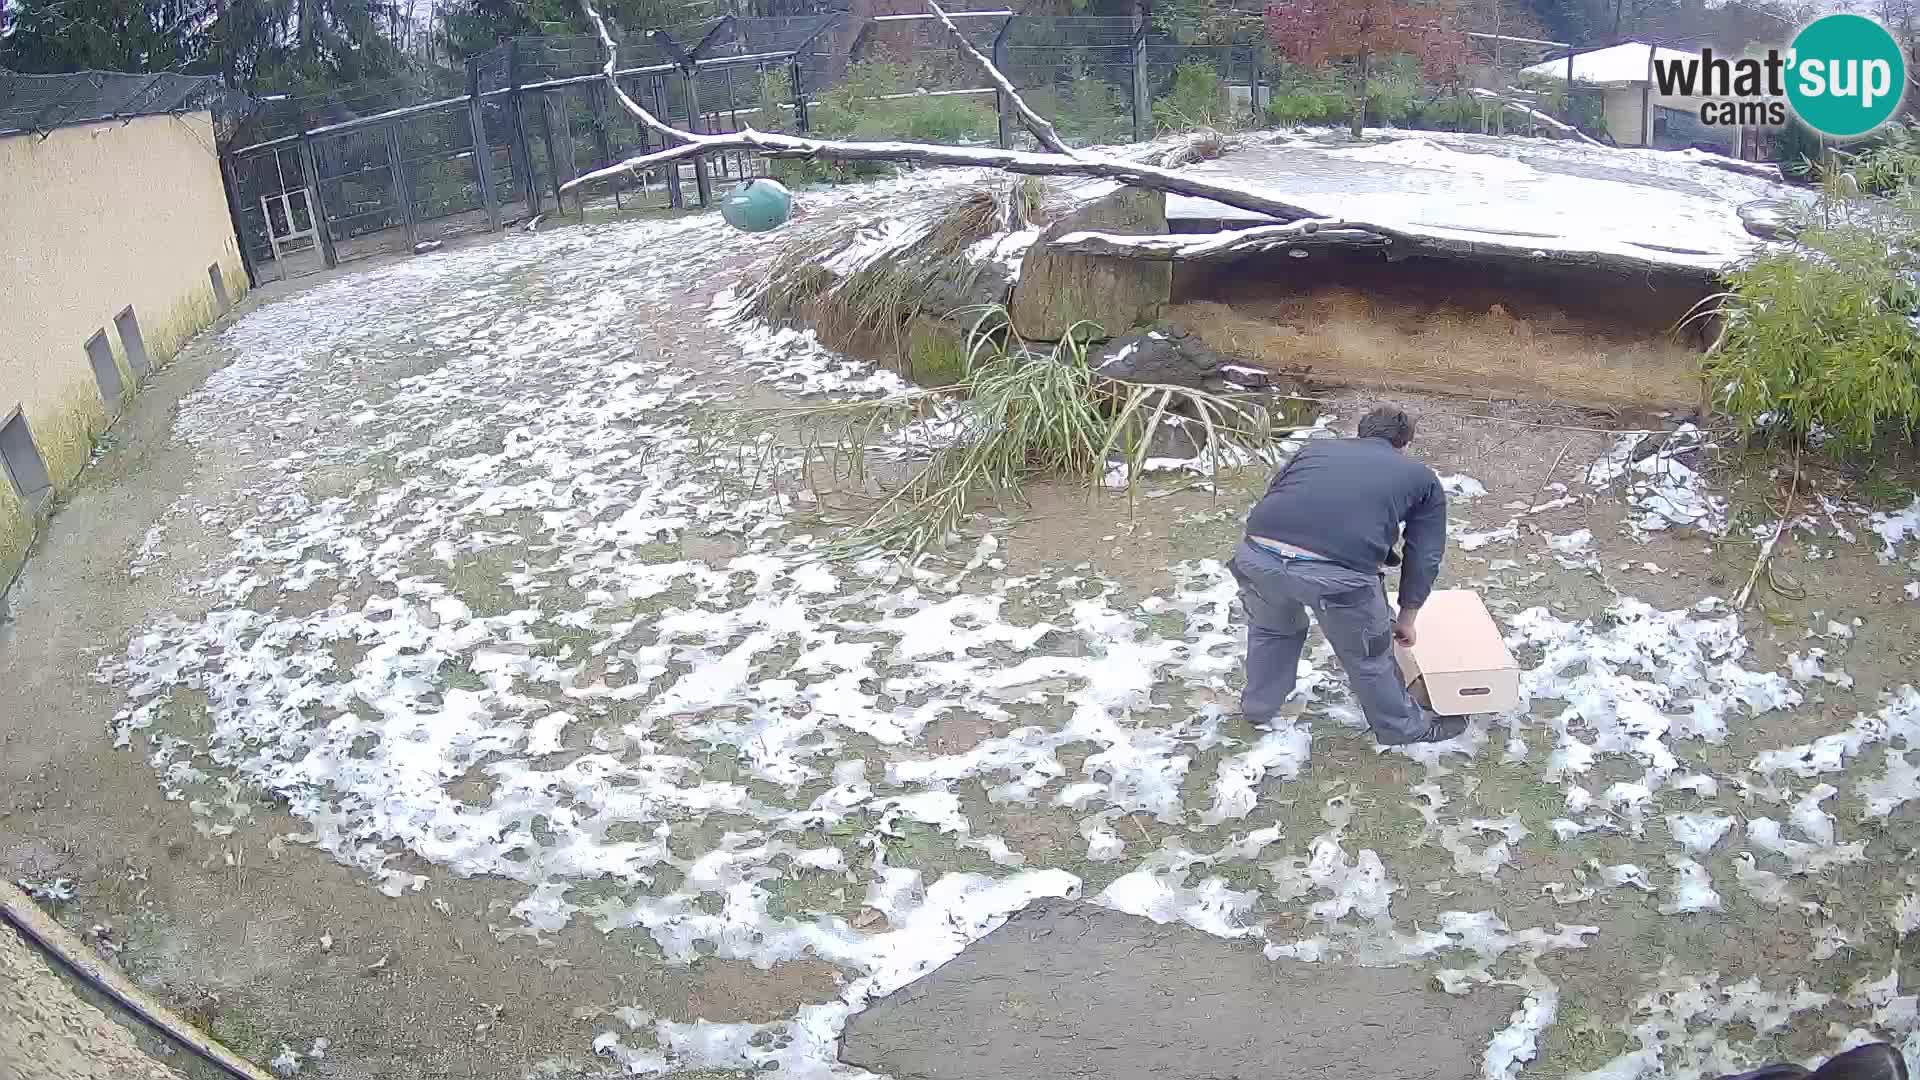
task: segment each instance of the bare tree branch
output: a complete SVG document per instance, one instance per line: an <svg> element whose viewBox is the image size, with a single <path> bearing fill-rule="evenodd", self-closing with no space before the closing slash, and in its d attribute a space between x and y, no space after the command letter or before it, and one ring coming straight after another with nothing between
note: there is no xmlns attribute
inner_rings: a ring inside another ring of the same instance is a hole
<svg viewBox="0 0 1920 1080"><path fill-rule="evenodd" d="M1031 109L1003 73L986 57L975 48L949 16L935 0L926 0L929 9L943 24L966 54L977 64L1014 106L1024 126L1032 132L1043 148L1053 153L1072 158L1077 157L1074 151L1064 143L1051 123Z"/></svg>
<svg viewBox="0 0 1920 1080"><path fill-rule="evenodd" d="M654 116L630 97L620 85L616 75L617 47L604 19L589 0L581 0L582 8L594 27L607 53L607 58L602 70L609 87L623 107L650 129L677 142L692 144L696 139L691 133L675 128ZM563 187L563 191L579 183L583 178Z"/></svg>
<svg viewBox="0 0 1920 1080"><path fill-rule="evenodd" d="M1047 247L1056 251L1155 261L1198 261L1314 244L1386 244L1392 240L1375 226L1345 222L1309 219L1287 223L1200 234L1137 235L1082 231L1068 233L1052 241Z"/></svg>
<svg viewBox="0 0 1920 1080"><path fill-rule="evenodd" d="M608 53L602 70L620 105L647 127L675 145L585 174L561 186L563 191L622 174L644 171L707 153L744 150L774 158L820 158L839 161L883 161L994 169L1024 175L1089 177L1113 180L1128 186L1204 199L1271 218L1276 223L1214 234L1135 236L1076 231L1050 243L1050 249L1098 256L1163 260L1224 258L1267 250L1333 245L1384 248L1393 257L1425 252L1500 261L1597 267L1617 272L1670 274L1712 280L1715 272L1617 252L1560 251L1413 232L1375 224L1336 219L1267 195L1249 185L1220 182L1201 175L1127 159L1067 150L1051 127L1012 95L1030 129L1058 152L1045 153L907 142L855 142L813 139L747 128L732 133L700 134L673 127L634 101L618 84L616 44L592 0L578 0ZM969 47L968 51L1005 93L1012 87L988 59ZM953 24L934 0L928 4L952 30Z"/></svg>
<svg viewBox="0 0 1920 1080"><path fill-rule="evenodd" d="M633 158L586 174L562 186L564 190L619 175L646 170L695 155L726 150L746 150L777 158L824 158L837 161L887 161L949 166L991 168L1022 175L1079 176L1111 179L1131 186L1206 199L1283 221L1321 216L1306 208L1242 188L1143 163L1112 158L1069 158L1054 154L905 142L846 142L805 139L750 129L723 135L690 135L691 143Z"/></svg>
<svg viewBox="0 0 1920 1080"><path fill-rule="evenodd" d="M615 176L644 171L701 154L725 151L747 151L782 158L822 158L839 161L885 161L992 168L1023 175L1082 176L1110 179L1132 186L1202 198L1285 221L1322 216L1306 208L1241 187L1141 162L1101 156L1074 157L1069 155L903 142L852 142L810 139L747 127L734 133L698 134L671 126L634 101L617 83L617 48L605 21L589 0L579 0L608 54L602 70L621 106L651 130L678 145L589 172L561 186L563 191ZM975 53L980 62L998 77L990 62Z"/></svg>
<svg viewBox="0 0 1920 1080"><path fill-rule="evenodd" d="M1496 102L1505 109L1528 117L1536 122L1593 146L1604 148L1604 144L1580 131L1575 127L1492 90L1481 88L1471 88L1468 92L1474 96Z"/></svg>

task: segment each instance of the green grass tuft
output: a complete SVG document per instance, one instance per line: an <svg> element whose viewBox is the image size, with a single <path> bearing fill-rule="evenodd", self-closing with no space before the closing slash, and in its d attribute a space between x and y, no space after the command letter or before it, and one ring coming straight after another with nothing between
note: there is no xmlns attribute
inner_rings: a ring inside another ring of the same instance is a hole
<svg viewBox="0 0 1920 1080"><path fill-rule="evenodd" d="M976 499L1019 500L1026 484L1042 479L1061 480L1098 490L1114 466L1126 465L1125 489L1131 504L1156 432L1178 414L1200 430L1195 442L1210 455L1265 447L1273 434L1267 413L1256 407L1193 389L1165 385L1119 383L1100 377L1089 364L1083 335L1074 333L1044 352L1032 350L1012 332L1004 308L983 313L970 334L964 375L959 384L876 399L760 411L742 423L799 436L797 447L775 438L758 441L770 455L798 450L808 466L820 462L864 484L870 471L867 451L898 426L933 415L949 418L951 431L907 479L864 509L834 553L845 556L887 549L910 557L940 545L962 525Z"/></svg>

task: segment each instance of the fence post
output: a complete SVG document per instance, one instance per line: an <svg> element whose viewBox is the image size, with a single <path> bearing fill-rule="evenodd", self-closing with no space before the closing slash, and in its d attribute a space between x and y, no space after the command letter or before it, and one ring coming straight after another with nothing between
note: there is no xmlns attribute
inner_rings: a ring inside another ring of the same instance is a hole
<svg viewBox="0 0 1920 1080"><path fill-rule="evenodd" d="M1260 91L1263 74L1261 47L1257 41L1249 47L1251 52L1250 69L1251 78L1249 90L1251 121L1255 129L1261 126L1263 115L1260 98Z"/></svg>
<svg viewBox="0 0 1920 1080"><path fill-rule="evenodd" d="M1575 52L1570 45L1567 60L1566 88L1565 97L1565 115L1563 119L1570 125L1575 125L1573 93L1574 79L1574 68Z"/></svg>
<svg viewBox="0 0 1920 1080"><path fill-rule="evenodd" d="M688 130L697 133L704 133L697 87L697 67L690 64L683 71L683 76L689 124ZM696 188L699 205L704 208L711 203L711 182L707 161L704 155L695 155L694 161Z"/></svg>
<svg viewBox="0 0 1920 1080"><path fill-rule="evenodd" d="M612 164L612 151L608 125L608 89L602 81L589 84L589 101L594 127L593 133L596 153L596 168L606 168ZM617 209L621 207L621 178L615 177L612 184Z"/></svg>
<svg viewBox="0 0 1920 1080"><path fill-rule="evenodd" d="M509 39L509 83L508 106L510 134L510 155L517 167L515 171L526 204L528 217L537 216L540 211L540 197L527 137L523 98L520 86L519 48L517 39Z"/></svg>
<svg viewBox="0 0 1920 1080"><path fill-rule="evenodd" d="M996 104L998 124L998 146L1003 149L1011 149L1012 137L1012 115L1015 110L1009 94L1000 90L996 95ZM1003 22L992 44L992 63L1004 75L1008 69L1008 47L1007 40L1014 16L1008 16Z"/></svg>
<svg viewBox="0 0 1920 1080"><path fill-rule="evenodd" d="M1134 34L1132 45L1132 106L1133 136L1135 143L1148 140L1151 111L1146 45L1147 25L1141 11L1136 7Z"/></svg>
<svg viewBox="0 0 1920 1080"><path fill-rule="evenodd" d="M307 187L312 196L316 229L325 266L332 269L339 264L331 232L331 223L327 213L325 197L319 182L319 175L311 138L303 132L299 139L301 164Z"/></svg>
<svg viewBox="0 0 1920 1080"><path fill-rule="evenodd" d="M669 208L679 209L684 207L684 199L680 179L680 164L676 161L662 167L661 176L667 187ZM666 83L664 76L651 76L650 80L654 93L655 115L670 122L672 118L665 95ZM671 144L662 136L661 148L665 149Z"/></svg>
<svg viewBox="0 0 1920 1080"><path fill-rule="evenodd" d="M468 101L468 113L472 152L481 199L487 214L489 231L499 231L501 226L498 197L495 191L491 166L491 146L485 134L483 104L480 93L477 57L466 60Z"/></svg>
<svg viewBox="0 0 1920 1080"><path fill-rule="evenodd" d="M564 213L563 184L574 177L574 154L568 113L564 90L545 90L540 92L543 144L547 153L557 213ZM584 210L583 196L576 193L577 209Z"/></svg>
<svg viewBox="0 0 1920 1080"><path fill-rule="evenodd" d="M796 53L790 60L791 81L793 89L796 124L797 131L801 134L806 134L810 129L810 120L808 112L806 91L803 82L803 68Z"/></svg>
<svg viewBox="0 0 1920 1080"><path fill-rule="evenodd" d="M385 142L389 159L390 185L393 196L401 214L410 251L419 245L411 188L407 180L397 121L388 121L383 125Z"/></svg>
<svg viewBox="0 0 1920 1080"><path fill-rule="evenodd" d="M247 276L250 288L257 288L260 282L257 268L249 251L239 198L240 187L232 153L228 151L219 153L219 160L228 207L244 271Z"/></svg>

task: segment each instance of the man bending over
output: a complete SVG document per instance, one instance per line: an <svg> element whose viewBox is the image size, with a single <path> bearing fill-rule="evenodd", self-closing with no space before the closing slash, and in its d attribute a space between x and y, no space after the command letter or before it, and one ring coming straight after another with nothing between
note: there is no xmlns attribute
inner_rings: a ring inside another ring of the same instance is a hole
<svg viewBox="0 0 1920 1080"><path fill-rule="evenodd" d="M1403 453L1414 435L1414 421L1398 407L1379 406L1360 419L1356 438L1307 442L1276 474L1249 516L1245 537L1230 563L1250 619L1244 714L1257 727L1300 711L1301 703L1289 704L1309 626L1307 609L1312 608L1379 743L1390 745L1445 741L1465 730L1464 717L1438 718L1412 700L1393 655L1391 643L1414 644L1416 619L1437 578L1446 538L1445 494L1434 471ZM1404 528L1405 545L1397 618L1389 613L1383 569L1397 560L1393 549Z"/></svg>

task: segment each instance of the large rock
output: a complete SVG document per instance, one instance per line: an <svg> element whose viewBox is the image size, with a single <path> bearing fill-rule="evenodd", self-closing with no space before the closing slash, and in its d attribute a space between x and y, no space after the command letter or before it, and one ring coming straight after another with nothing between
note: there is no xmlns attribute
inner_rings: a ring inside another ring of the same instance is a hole
<svg viewBox="0 0 1920 1080"><path fill-rule="evenodd" d="M1791 241L1797 233L1797 226L1791 204L1776 200L1759 200L1741 204L1736 210L1746 232L1762 239L1776 241Z"/></svg>
<svg viewBox="0 0 1920 1080"><path fill-rule="evenodd" d="M1177 322L1156 323L1150 331L1107 342L1088 361L1101 376L1121 382L1173 385L1227 397L1271 388L1270 373L1234 363ZM1147 457L1192 457L1204 447L1204 431L1198 411L1184 398L1172 403L1172 415L1156 429L1147 451Z"/></svg>
<svg viewBox="0 0 1920 1080"><path fill-rule="evenodd" d="M1120 381L1143 383L1157 383L1199 388L1219 365L1215 358L1194 355L1180 346L1193 338L1175 339L1155 329L1146 334L1123 337L1107 343L1089 362L1103 376Z"/></svg>
<svg viewBox="0 0 1920 1080"><path fill-rule="evenodd" d="M937 319L952 319L966 327L970 327L978 309L1007 304L1013 268L1005 263L991 260L971 261L956 261L955 265L939 274L928 283L926 292L916 306L920 314Z"/></svg>
<svg viewBox="0 0 1920 1080"><path fill-rule="evenodd" d="M1101 375L1117 381L1166 384L1224 393L1265 388L1271 384L1270 373L1233 363L1179 323L1160 323L1145 333L1112 340L1090 357L1090 363Z"/></svg>
<svg viewBox="0 0 1920 1080"><path fill-rule="evenodd" d="M1052 252L1046 247L1050 241L1068 233L1087 230L1131 234L1165 234L1168 230L1163 193L1126 187L1079 206L1045 228L1023 258L1010 309L1014 329L1029 341L1061 341L1074 323L1087 320L1103 328L1100 337L1111 337L1156 318L1171 298L1171 263Z"/></svg>
<svg viewBox="0 0 1920 1080"><path fill-rule="evenodd" d="M1113 910L1070 901L1039 901L933 973L850 1018L841 1043L841 1061L885 1075L933 1080L1087 1077L1102 1080L1207 1080L1311 1077L1317 1080L1431 1080L1479 1076L1481 1053L1521 996L1508 988L1484 987L1458 999L1442 993L1418 967L1382 969L1266 960L1254 943L1220 939L1180 925L1161 925Z"/></svg>

